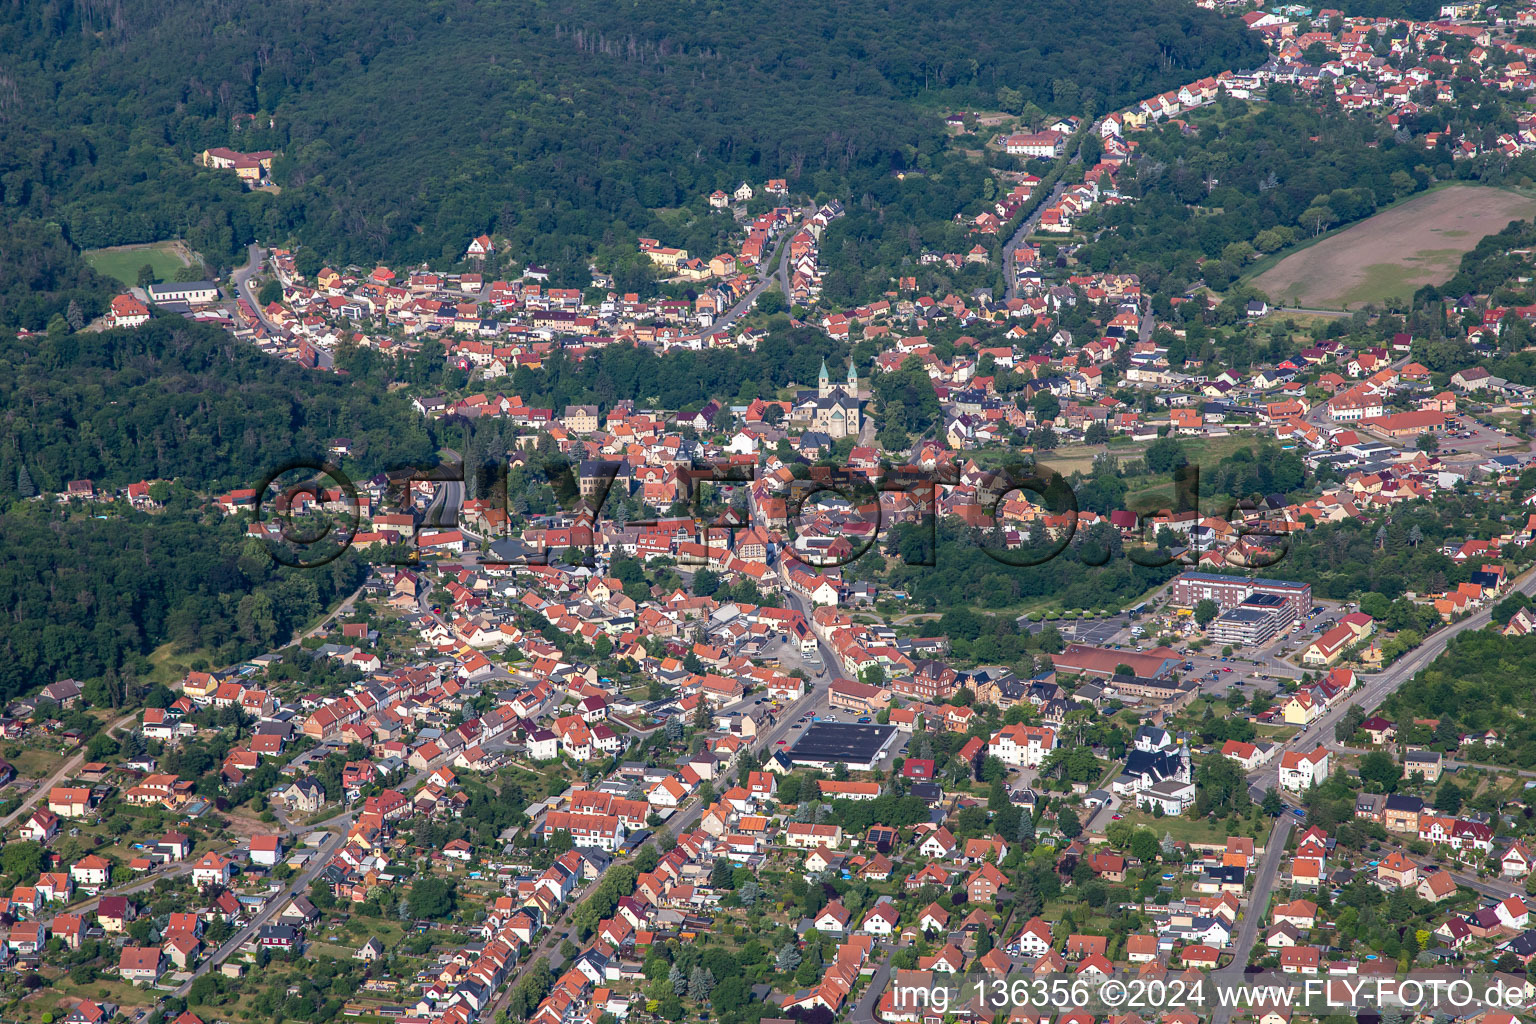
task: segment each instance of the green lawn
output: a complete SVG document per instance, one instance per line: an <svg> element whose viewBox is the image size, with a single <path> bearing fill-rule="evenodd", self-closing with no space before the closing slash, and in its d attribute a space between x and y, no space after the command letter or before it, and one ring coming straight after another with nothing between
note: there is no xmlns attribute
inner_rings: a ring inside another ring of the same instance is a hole
<svg viewBox="0 0 1536 1024"><path fill-rule="evenodd" d="M146 264L152 267L158 281L171 281L179 270L190 264L178 254L182 251L181 243L167 241L140 245L115 247L107 249L86 250L82 256L97 272L115 279L130 287L137 285L139 269Z"/></svg>
<svg viewBox="0 0 1536 1024"><path fill-rule="evenodd" d="M1260 818L1256 826L1246 819L1235 826L1226 820L1218 821L1209 818L1195 819L1187 817L1155 817L1149 813L1134 809L1121 809L1124 823L1149 828L1161 839L1165 833L1171 835L1175 841L1221 844L1231 835L1255 836L1264 834L1270 825L1268 819Z"/></svg>
<svg viewBox="0 0 1536 1024"><path fill-rule="evenodd" d="M1250 434L1233 434L1219 437L1184 437L1179 439L1189 461L1207 469L1213 468L1223 459L1240 450L1257 448L1260 438ZM1127 478L1126 508L1145 513L1171 506L1175 499L1173 481L1167 476L1151 476L1140 478ZM1201 493L1202 505L1211 496ZM1201 509L1205 511L1220 511L1212 509Z"/></svg>
<svg viewBox="0 0 1536 1024"><path fill-rule="evenodd" d="M1139 459L1150 442L1140 442L1116 436L1107 445L1067 444L1052 450L1038 453L1038 464L1065 475L1075 472L1090 473L1095 457L1106 452L1124 462ZM1190 461L1206 467L1214 467L1222 459L1241 449L1256 449L1260 439L1253 434L1232 434L1218 437L1183 437L1179 439ZM1166 491L1171 501L1172 485L1168 477L1127 477L1128 500L1140 495ZM1003 465L1020 460L1019 453L998 449L974 453L977 462L984 466Z"/></svg>
<svg viewBox="0 0 1536 1024"><path fill-rule="evenodd" d="M141 989L119 979L101 978L84 985L78 984L64 974L51 980L47 988L39 990L40 995L28 998L22 1005L23 1020L40 1020L43 1012L56 1009L64 999L69 997L114 1003L130 1013L133 1008L152 1005L157 994L151 990ZM55 1012L56 1017L63 1016Z"/></svg>
<svg viewBox="0 0 1536 1024"><path fill-rule="evenodd" d="M1456 183L1418 193L1381 207L1375 214L1292 248L1277 259L1261 258L1242 279L1278 300L1315 308L1335 309L1393 300L1404 301L1420 285L1443 282L1453 274L1461 256L1482 237L1531 212L1531 198L1510 190Z"/></svg>
<svg viewBox="0 0 1536 1024"><path fill-rule="evenodd" d="M27 745L14 756L8 758L20 777L39 780L47 777L73 754L59 754L57 741L48 744L45 737L43 743Z"/></svg>

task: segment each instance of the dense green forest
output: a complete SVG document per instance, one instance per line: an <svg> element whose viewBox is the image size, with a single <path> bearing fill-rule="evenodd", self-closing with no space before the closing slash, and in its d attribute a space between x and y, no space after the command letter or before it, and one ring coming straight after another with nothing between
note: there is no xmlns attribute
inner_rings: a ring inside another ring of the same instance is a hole
<svg viewBox="0 0 1536 1024"><path fill-rule="evenodd" d="M1466 732L1499 731L1505 740L1502 747L1478 749L1470 759L1526 767L1536 766L1536 737L1528 727L1519 725L1536 710L1529 681L1536 672L1536 637L1505 637L1491 631L1468 631L1452 639L1445 652L1386 701L1380 713L1404 725L1415 718L1436 718L1444 723L1432 737L1437 741ZM1430 736L1410 737L1411 742L1429 742Z"/></svg>
<svg viewBox="0 0 1536 1024"><path fill-rule="evenodd" d="M85 478L114 489L138 480L173 479L200 490L251 485L294 458L323 458L331 438L348 437L359 447L355 469L360 476L394 465L429 462L437 448L423 422L401 395L273 359L216 327L165 316L135 330L50 334L24 342L0 332L0 416L5 428L0 444L0 509L31 493L61 491L69 480Z"/></svg>
<svg viewBox="0 0 1536 1024"><path fill-rule="evenodd" d="M608 409L615 401L628 400L665 409L699 409L710 397L748 402L757 397L772 397L777 390L791 384L813 387L823 359L831 366L845 366L849 347L812 328L792 328L783 316L756 350L675 351L659 357L651 350L622 344L609 345L574 361L557 349L538 371L522 367L511 376L486 383L485 390L520 395L528 405L558 409L573 403L598 403ZM414 384L461 388L469 384L466 372L443 367L441 358L433 352L400 364L371 350L353 348L340 351L337 363L354 377L382 387L397 376Z"/></svg>
<svg viewBox="0 0 1536 1024"><path fill-rule="evenodd" d="M1442 287L1425 289L1422 298L1433 301L1441 296L1459 296L1465 294L1489 294L1499 303L1528 304L1536 301L1536 290L1530 282L1531 259L1528 251L1536 242L1536 224L1531 221L1514 221L1499 232L1485 237L1470 251L1462 256L1456 275Z"/></svg>
<svg viewBox="0 0 1536 1024"><path fill-rule="evenodd" d="M0 700L7 700L59 678L72 677L87 683L87 695L95 702L120 706L135 702L151 669L147 656L166 641L185 651L201 651L215 666L268 650L361 583L365 567L351 555L316 569L284 569L275 565L260 541L245 538L242 524L188 505L156 515L133 513L107 519L57 514L40 503L18 504L0 515L0 602L8 610L0 624Z"/></svg>
<svg viewBox="0 0 1536 1024"><path fill-rule="evenodd" d="M1438 0L1345 0L1345 2L1330 4L1329 7L1351 17L1392 18L1406 18L1419 21L1429 21L1438 17L1441 6Z"/></svg>
<svg viewBox="0 0 1536 1024"><path fill-rule="evenodd" d="M1102 1L1043 0L1027 5L985 0L943 11L913 0L845 0L833 5L679 3L641 8L582 0L560 3L344 1L318 7L293 0L229 7L208 3L65 4L18 0L0 14L0 199L9 219L58 222L79 249L181 236L213 262L229 261L252 236L274 241L294 235L339 260L457 258L469 237L489 229L507 235L516 254L551 266L557 280L579 277L594 250L623 245L666 209L720 186L784 175L800 193L848 196L942 148L941 105L996 106L998 94L1062 111L1106 110L1203 75L1262 61L1262 49L1236 19L1224 20L1178 0L1153 0L1133 7ZM232 175L193 167L196 152L218 146L277 149L280 195L243 192Z"/></svg>
<svg viewBox="0 0 1536 1024"><path fill-rule="evenodd" d="M1270 443L1260 443L1256 449L1240 448L1215 464L1201 467L1195 499L1198 508L1210 515L1230 514L1240 501L1260 499L1276 493L1287 496L1300 494L1308 480L1307 469L1299 454ZM1070 477L1079 511L1107 515L1122 508L1144 514L1169 505L1170 495L1159 490L1152 491L1150 507L1143 496L1141 500L1128 502L1127 495L1149 484L1166 482L1175 470L1191 462L1180 438L1167 437L1154 440L1139 460L1124 460L1106 452L1095 460L1089 473L1076 472Z"/></svg>
<svg viewBox="0 0 1536 1024"><path fill-rule="evenodd" d="M150 653L166 642L221 664L272 648L361 581L362 566L350 556L315 569L291 570L276 566L261 542L245 537L243 524L208 509L206 497L213 488L255 486L263 476L296 458L323 458L330 438L349 436L361 449L346 469L359 478L392 465L430 461L437 446L405 399L336 375L318 374L270 358L216 328L164 317L136 330L71 334L56 332L26 342L0 337L0 406L6 423L0 446L0 604L8 610L0 629L0 701L62 676L76 676L100 702L129 703L142 691ZM47 494L80 477L112 489L140 479L176 480L159 491L164 510L151 515L119 507L103 517L57 505Z"/></svg>
<svg viewBox="0 0 1536 1024"><path fill-rule="evenodd" d="M1441 591L1467 581L1481 563L1457 563L1441 551L1442 543L1472 537L1490 537L1506 532L1510 527L1498 517L1504 509L1483 495L1446 491L1437 493L1434 504L1422 502L1396 508L1389 521L1349 520L1334 524L1321 524L1292 536L1287 556L1274 573L1310 582L1319 598L1347 599L1371 592L1396 600L1409 590L1420 594ZM1505 556L1521 564L1527 559L1523 548L1505 548Z"/></svg>
<svg viewBox="0 0 1536 1024"><path fill-rule="evenodd" d="M100 277L83 261L56 225L47 225L25 218L13 218L7 213L0 213L0 328L7 324L40 329L53 315L66 316L74 302L78 317L93 316L102 311L114 289L114 283Z"/></svg>
<svg viewBox="0 0 1536 1024"><path fill-rule="evenodd" d="M871 554L850 564L849 573L882 579L887 587L906 590L916 610L963 608L1001 609L1049 597L1053 606L1067 609L1117 607L1175 576L1178 567L1149 568L1131 560L1123 549L1118 531L1104 523L1078 530L1071 543L1052 558L1049 553L1059 545L1051 541L1027 542L1011 549L1003 540L964 527L957 519L940 519L931 534L922 524L903 524L890 530L883 555ZM1023 564L1043 558L1042 564Z"/></svg>

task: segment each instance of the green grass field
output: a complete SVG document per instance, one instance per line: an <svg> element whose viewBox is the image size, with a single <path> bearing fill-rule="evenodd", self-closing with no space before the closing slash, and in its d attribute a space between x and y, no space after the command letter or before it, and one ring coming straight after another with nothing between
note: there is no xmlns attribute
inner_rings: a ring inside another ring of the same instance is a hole
<svg viewBox="0 0 1536 1024"><path fill-rule="evenodd" d="M1219 437L1188 437L1180 439L1189 461L1207 469L1215 467L1221 460L1240 450L1257 448L1260 439L1250 434L1231 434ZM1177 498L1171 478L1160 477L1128 478L1125 507L1143 513L1171 506Z"/></svg>
<svg viewBox="0 0 1536 1024"><path fill-rule="evenodd" d="M158 281L171 281L178 270L190 264L182 255L184 248L180 242L168 241L155 243L88 250L82 254L86 262L99 273L117 280L130 287L137 285L139 269L146 264L152 267Z"/></svg>
<svg viewBox="0 0 1536 1024"><path fill-rule="evenodd" d="M1122 809L1123 820L1126 824L1149 828L1161 839L1166 832L1176 841L1216 844L1224 843L1229 836L1242 835L1253 837L1261 834L1269 828L1268 819L1251 820L1245 819L1239 824L1206 818L1196 820L1188 817L1157 817L1145 811L1134 809Z"/></svg>
<svg viewBox="0 0 1536 1024"><path fill-rule="evenodd" d="M176 653L171 643L161 645L152 652L148 659L153 667L149 680L169 686L181 680L191 669L192 662L200 658L212 662L207 652Z"/></svg>

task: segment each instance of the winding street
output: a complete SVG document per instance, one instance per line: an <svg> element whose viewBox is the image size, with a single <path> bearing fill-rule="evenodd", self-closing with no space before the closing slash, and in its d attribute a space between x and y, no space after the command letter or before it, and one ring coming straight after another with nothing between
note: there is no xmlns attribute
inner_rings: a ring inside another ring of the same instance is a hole
<svg viewBox="0 0 1536 1024"><path fill-rule="evenodd" d="M711 334L726 330L737 320L752 308L759 296L777 281L782 289L787 307L789 303L789 294L787 272L787 255L784 251L790 238L795 234L811 210L797 211L798 217L783 228L769 257L761 262L755 275L757 283L730 309L712 322L701 334Z"/></svg>
<svg viewBox="0 0 1536 1024"><path fill-rule="evenodd" d="M269 333L282 334L282 329L274 322L269 320L257 300L251 281L262 269L266 255L266 250L253 243L249 246L247 264L232 271L231 280L237 298L244 298L252 308L261 324Z"/></svg>

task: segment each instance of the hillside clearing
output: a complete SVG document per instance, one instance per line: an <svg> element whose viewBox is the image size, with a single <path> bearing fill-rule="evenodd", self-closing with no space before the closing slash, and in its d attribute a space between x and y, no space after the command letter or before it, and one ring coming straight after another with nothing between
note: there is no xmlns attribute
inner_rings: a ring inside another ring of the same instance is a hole
<svg viewBox="0 0 1536 1024"><path fill-rule="evenodd" d="M87 263L99 273L117 280L129 287L137 285L139 269L147 264L152 268L158 281L167 282L173 280L176 272L192 263L191 255L183 243L176 241L160 242L87 250L82 254Z"/></svg>
<svg viewBox="0 0 1536 1024"><path fill-rule="evenodd" d="M1396 298L1407 300L1418 287L1445 282L1454 274L1461 257L1484 237L1505 227L1511 221L1536 215L1536 200L1502 188L1472 185L1456 185L1423 194L1384 211L1290 255L1252 279L1252 284L1278 303L1309 308L1338 309Z"/></svg>

